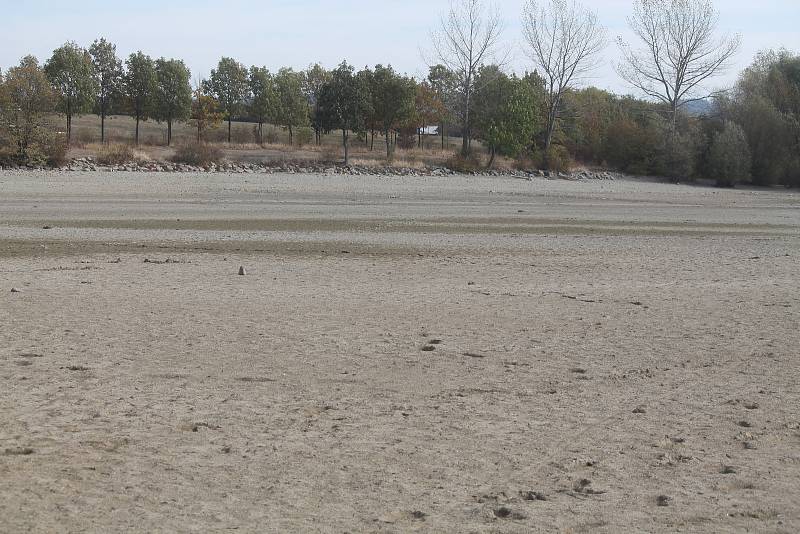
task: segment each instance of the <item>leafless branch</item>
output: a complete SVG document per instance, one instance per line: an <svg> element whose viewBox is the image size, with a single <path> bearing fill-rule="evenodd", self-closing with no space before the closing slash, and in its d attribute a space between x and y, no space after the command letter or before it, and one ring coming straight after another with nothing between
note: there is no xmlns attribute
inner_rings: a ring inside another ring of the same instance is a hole
<svg viewBox="0 0 800 534"><path fill-rule="evenodd" d="M528 0L523 12L523 33L528 46L527 51L546 83L548 95L548 117L547 134L545 144L549 148L558 118L558 112L564 92L572 87L586 74L597 65L591 60L606 46L606 30L599 22L595 13L573 0Z"/></svg>
<svg viewBox="0 0 800 534"><path fill-rule="evenodd" d="M503 53L500 44L503 27L499 11L495 6L484 4L483 0L451 0L449 10L441 16L439 28L430 35L436 60L455 73L459 81L462 104L461 114L464 139L463 148L465 154L469 149L469 140L471 128L470 117L470 105L477 73L481 66L491 64L503 65L508 60L508 53Z"/></svg>
<svg viewBox="0 0 800 534"><path fill-rule="evenodd" d="M739 35L715 37L719 14L714 8L711 0L635 0L633 16L629 18L629 25L642 44L640 48L634 49L620 37L618 41L624 59L616 68L621 77L644 94L668 105L674 117L679 109L690 102L704 98L703 83L725 70L740 47L741 39Z"/></svg>

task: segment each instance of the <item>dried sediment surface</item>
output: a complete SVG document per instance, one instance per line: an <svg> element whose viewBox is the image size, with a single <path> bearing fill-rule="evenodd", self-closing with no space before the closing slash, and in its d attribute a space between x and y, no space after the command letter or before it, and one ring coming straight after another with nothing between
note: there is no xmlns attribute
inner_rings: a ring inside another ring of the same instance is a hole
<svg viewBox="0 0 800 534"><path fill-rule="evenodd" d="M719 190L636 181L576 181L451 176L401 177L0 171L0 532L46 531L437 532L796 532L800 527L800 392L798 388L800 195L784 190Z"/></svg>

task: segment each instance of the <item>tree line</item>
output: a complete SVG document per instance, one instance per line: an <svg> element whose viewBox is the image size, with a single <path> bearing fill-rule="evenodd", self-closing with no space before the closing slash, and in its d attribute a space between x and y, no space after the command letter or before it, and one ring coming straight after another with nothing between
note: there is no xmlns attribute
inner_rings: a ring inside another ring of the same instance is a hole
<svg viewBox="0 0 800 534"><path fill-rule="evenodd" d="M741 183L800 185L800 57L787 51L761 53L729 91L710 93L703 89L726 68L739 47L740 37L718 33L718 14L710 0L634 0L629 22L635 42L618 41L622 57L615 70L641 97L621 96L591 87L579 88L608 42L606 31L595 12L574 0L528 0L521 15L525 50L531 69L521 76L505 71L510 51L502 45L503 26L499 12L480 0L453 0L431 35L428 75L417 80L382 64L357 70L345 61L330 71L318 64L301 71L245 65L224 56L208 77L192 86L190 71L181 59L151 58L140 51L120 60L113 44L102 38L85 48L70 42L57 49L43 65L30 55L0 77L0 144L13 147L17 158L29 158L32 146L48 144L38 123L55 110L65 117L67 144L72 138L72 117L89 113L100 116L100 138L105 141L105 118L111 114L129 114L136 122L134 141L139 144L139 122L153 119L166 125L166 143L171 145L174 122L191 122L201 142L207 129L227 121L229 143L233 121L253 122L258 143L264 144L264 124L278 125L288 131L290 144L311 136L319 144L324 133L340 132L345 165L349 160L349 148L354 135L373 150L376 133L383 139L388 160L397 148L423 147L426 128L436 126L443 149L448 134L462 136L461 160L477 165L473 140L484 146L490 168L498 155L516 160L518 165L561 170L575 161L616 168L630 173L667 176L679 180L703 177L716 179L721 186ZM704 113L692 111L699 101Z"/></svg>

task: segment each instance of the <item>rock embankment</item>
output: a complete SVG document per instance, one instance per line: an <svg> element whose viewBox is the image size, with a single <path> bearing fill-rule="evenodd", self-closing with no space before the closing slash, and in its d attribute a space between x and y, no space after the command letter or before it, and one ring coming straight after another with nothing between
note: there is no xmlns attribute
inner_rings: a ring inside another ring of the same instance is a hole
<svg viewBox="0 0 800 534"><path fill-rule="evenodd" d="M98 163L93 157L75 158L67 165L56 170L66 172L87 172L96 171L115 172L142 172L223 173L256 174L300 174L390 176L450 176L462 174L474 176L508 176L524 179L531 179L535 177L568 180L615 180L618 176L612 173L603 171L598 172L583 170L568 173L536 170L532 171L516 170L485 170L469 173L461 173L442 167L411 168L407 167L350 165L346 166L313 162L295 163L286 162L266 163L248 163L224 161L218 164L212 163L206 166L200 166L161 161L134 162L118 165L105 165ZM8 167L4 170L30 170L25 167Z"/></svg>

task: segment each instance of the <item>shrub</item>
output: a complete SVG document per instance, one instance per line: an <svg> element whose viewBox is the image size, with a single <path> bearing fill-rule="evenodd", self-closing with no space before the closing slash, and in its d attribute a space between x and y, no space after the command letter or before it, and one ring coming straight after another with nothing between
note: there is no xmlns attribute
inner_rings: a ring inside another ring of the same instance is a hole
<svg viewBox="0 0 800 534"><path fill-rule="evenodd" d="M218 163L222 160L223 156L222 150L215 146L204 143L194 143L181 146L177 148L176 152L171 159L172 162L198 166L207 166Z"/></svg>
<svg viewBox="0 0 800 534"><path fill-rule="evenodd" d="M67 161L67 153L68 149L66 139L62 136L53 134L49 134L43 136L40 142L41 149L46 165L52 167L60 167L66 165Z"/></svg>
<svg viewBox="0 0 800 534"><path fill-rule="evenodd" d="M568 150L565 146L553 144L543 155L542 160L542 166L548 170L556 172L566 172L570 170L572 166L572 160Z"/></svg>
<svg viewBox="0 0 800 534"><path fill-rule="evenodd" d="M46 132L38 132L35 141L28 148L26 155L20 155L18 152L13 158L13 162L32 167L59 167L65 165L67 161L67 147L65 135Z"/></svg>
<svg viewBox="0 0 800 534"><path fill-rule="evenodd" d="M718 187L732 187L737 183L748 181L751 175L751 158L749 146L743 129L737 124L732 122L726 122L722 131L715 134L710 148L708 159L708 166L710 177L715 179Z"/></svg>
<svg viewBox="0 0 800 534"><path fill-rule="evenodd" d="M517 170L524 171L529 171L536 168L540 167L541 158L537 158L535 154L530 153L526 151L521 152L513 163L513 168Z"/></svg>
<svg viewBox="0 0 800 534"><path fill-rule="evenodd" d="M112 145L107 145L102 148L96 158L97 162L103 165L122 165L134 161L135 157L134 151L131 146L124 144L110 144Z"/></svg>
<svg viewBox="0 0 800 534"><path fill-rule="evenodd" d="M16 163L16 157L17 153L13 149L12 147L7 145L3 143L2 139L0 139L0 166L9 166Z"/></svg>
<svg viewBox="0 0 800 534"><path fill-rule="evenodd" d="M461 173L473 173L477 171L481 168L481 163L477 156L473 153L471 153L466 156L459 152L446 160L445 165L448 169Z"/></svg>

